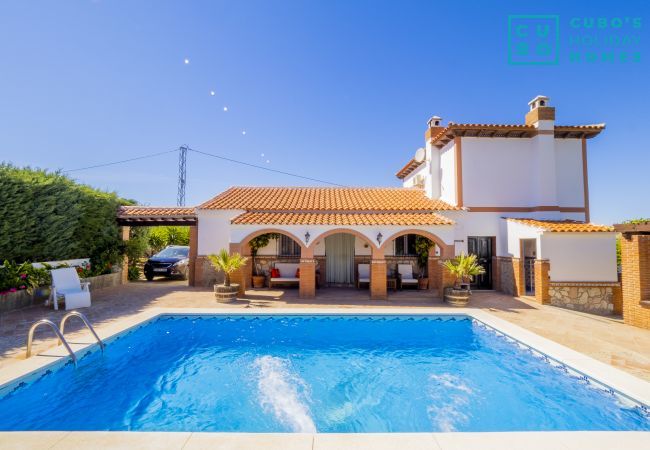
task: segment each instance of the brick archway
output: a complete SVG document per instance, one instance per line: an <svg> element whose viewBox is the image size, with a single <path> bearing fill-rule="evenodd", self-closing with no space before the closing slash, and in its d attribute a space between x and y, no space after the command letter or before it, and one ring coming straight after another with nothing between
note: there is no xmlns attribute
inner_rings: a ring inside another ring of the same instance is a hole
<svg viewBox="0 0 650 450"><path fill-rule="evenodd" d="M261 235L271 233L278 234L282 234L292 239L300 246L301 250L301 256L309 254L309 248L304 244L302 240L290 232L285 230L274 228L266 228L258 230L252 232L243 238L239 243L235 244L239 246L239 252L243 255L250 255L250 247L248 244L251 240ZM233 247L233 244L231 244L231 252ZM311 251L313 252L313 248Z"/></svg>
<svg viewBox="0 0 650 450"><path fill-rule="evenodd" d="M315 296L315 262L313 259L313 248L309 248L299 238L289 231L277 228L264 228L253 231L238 242L230 244L230 254L237 252L246 256L250 255L250 246L248 245L251 239L261 235L271 233L284 235L292 239L299 245L301 250L300 261L300 273L299 290L301 298L311 298ZM240 294L244 296L246 288L249 286L253 271L252 262L249 258L246 266L236 273L233 278L240 286Z"/></svg>
<svg viewBox="0 0 650 450"><path fill-rule="evenodd" d="M366 236L360 232L356 230L347 228L336 228L324 232L312 239L312 241L308 248L312 250L312 253L316 243L316 242L322 240L331 235L343 233L344 234L350 234L361 239L368 244L369 244L372 250L373 257L383 254L383 250L381 250Z"/></svg>
<svg viewBox="0 0 650 450"><path fill-rule="evenodd" d="M409 234L421 235L430 239L440 248L440 258L450 258L454 256L454 245L446 245L443 240L436 235L425 230L417 229L408 229L406 230L401 230L386 238L380 248L381 252L384 253L387 246L394 240L402 236Z"/></svg>
<svg viewBox="0 0 650 450"><path fill-rule="evenodd" d="M437 291L439 296L442 297L443 290L446 285L450 284L449 276L446 270L443 271L442 260L446 259L453 258L455 253L455 249L453 244L449 245L445 244L444 241L434 234L425 230L417 229L406 229L395 233L387 238L382 245L381 249L382 254L391 242L400 237L409 234L413 234L426 237L433 241L440 249L440 256L438 257L430 254L427 264L427 274L429 281L429 291Z"/></svg>

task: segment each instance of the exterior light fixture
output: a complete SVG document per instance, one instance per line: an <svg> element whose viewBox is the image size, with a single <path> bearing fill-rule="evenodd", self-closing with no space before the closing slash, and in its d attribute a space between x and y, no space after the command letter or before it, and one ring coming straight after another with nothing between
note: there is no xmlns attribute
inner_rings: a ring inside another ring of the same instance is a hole
<svg viewBox="0 0 650 450"><path fill-rule="evenodd" d="M381 245L381 244L383 237L383 236L381 232L378 233L376 238L379 245Z"/></svg>
<svg viewBox="0 0 650 450"><path fill-rule="evenodd" d="M310 233L307 231L304 236L305 237L305 241L308 245L310 238Z"/></svg>

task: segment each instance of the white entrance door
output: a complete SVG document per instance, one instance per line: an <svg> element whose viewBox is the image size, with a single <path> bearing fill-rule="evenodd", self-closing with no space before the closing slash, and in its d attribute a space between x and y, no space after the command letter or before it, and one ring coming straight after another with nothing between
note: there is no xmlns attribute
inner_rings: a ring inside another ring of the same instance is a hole
<svg viewBox="0 0 650 450"><path fill-rule="evenodd" d="M328 284L341 285L352 285L354 282L354 255L355 237L349 234L341 233L329 236L325 238L326 267L326 278Z"/></svg>

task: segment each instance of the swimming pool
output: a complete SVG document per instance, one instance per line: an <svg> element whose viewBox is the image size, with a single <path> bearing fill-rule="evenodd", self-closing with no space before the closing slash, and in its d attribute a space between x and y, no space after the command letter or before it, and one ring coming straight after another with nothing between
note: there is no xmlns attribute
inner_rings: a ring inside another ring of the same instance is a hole
<svg viewBox="0 0 650 450"><path fill-rule="evenodd" d="M104 355L96 351L81 359L77 370L70 364L45 372L39 379L18 385L0 399L0 430L123 430L146 431L337 432L523 431L528 430L650 430L647 409L636 403L509 338L467 315L354 315L318 315L162 316L110 342Z"/></svg>

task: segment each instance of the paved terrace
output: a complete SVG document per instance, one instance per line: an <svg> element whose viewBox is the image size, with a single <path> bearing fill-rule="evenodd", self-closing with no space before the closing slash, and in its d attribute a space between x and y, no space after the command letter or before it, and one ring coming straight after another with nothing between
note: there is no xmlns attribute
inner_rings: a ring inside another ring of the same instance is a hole
<svg viewBox="0 0 650 450"><path fill-rule="evenodd" d="M154 307L221 308L235 312L243 308L255 308L263 311L269 308L331 308L376 307L399 306L417 312L417 308L443 306L440 299L431 299L427 291L402 291L389 294L390 301L370 301L367 290L329 288L317 290L317 299L299 300L297 289L247 291L248 299L232 304L217 304L212 292L205 289L187 287L184 282L160 280L152 283L138 282L99 291L93 294L93 307L82 310L98 330L124 318ZM479 308L531 331L650 382L650 331L625 325L617 318L601 317L538 304L525 298L521 299L493 292L475 292L469 306ZM34 307L0 314L0 370L24 357L27 332L32 323L41 318L48 318L58 323L65 312L41 307ZM70 342L93 342L88 332L82 329L81 322L73 318L66 325L66 336ZM51 331L44 328L37 330L34 345L34 353L38 353L56 344Z"/></svg>

